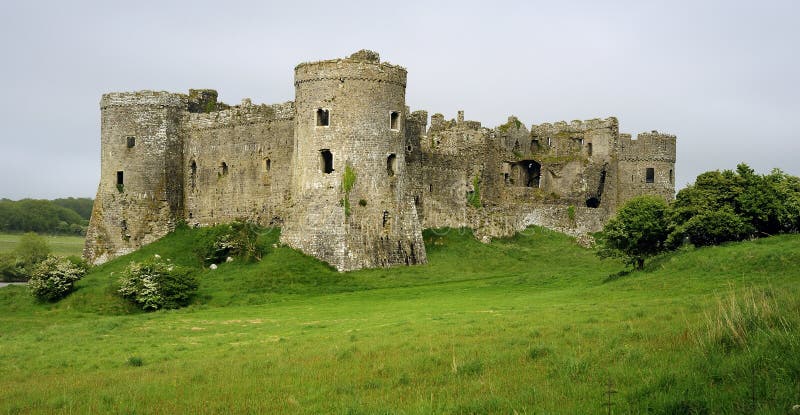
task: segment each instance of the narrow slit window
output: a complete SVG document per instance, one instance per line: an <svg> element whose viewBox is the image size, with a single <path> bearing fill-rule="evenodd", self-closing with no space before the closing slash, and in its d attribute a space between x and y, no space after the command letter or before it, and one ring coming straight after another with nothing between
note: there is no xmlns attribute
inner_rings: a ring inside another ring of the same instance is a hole
<svg viewBox="0 0 800 415"><path fill-rule="evenodd" d="M327 109L320 108L316 110L316 126L329 126L330 117L329 110Z"/></svg>
<svg viewBox="0 0 800 415"><path fill-rule="evenodd" d="M269 172L271 169L271 161L269 158L265 158L264 161L264 166L263 164L264 170L265 172Z"/></svg>
<svg viewBox="0 0 800 415"><path fill-rule="evenodd" d="M395 154L390 154L387 158L387 173L389 177L393 177L395 174L396 169L397 165L397 159Z"/></svg>
<svg viewBox="0 0 800 415"><path fill-rule="evenodd" d="M670 184L674 184L674 172L671 168L669 172Z"/></svg>
<svg viewBox="0 0 800 415"><path fill-rule="evenodd" d="M228 175L229 169L229 168L226 162L223 161L221 164L221 175L224 176Z"/></svg>
<svg viewBox="0 0 800 415"><path fill-rule="evenodd" d="M587 152L588 156L591 156L593 150L592 143L587 143Z"/></svg>
<svg viewBox="0 0 800 415"><path fill-rule="evenodd" d="M133 136L130 136L126 137L126 142L127 148L133 148L135 145L135 137Z"/></svg>
<svg viewBox="0 0 800 415"><path fill-rule="evenodd" d="M389 220L390 216L388 211L383 211L382 222L382 226L385 227L386 227L389 222Z"/></svg>
<svg viewBox="0 0 800 415"><path fill-rule="evenodd" d="M646 183L654 183L654 168L647 168L646 171Z"/></svg>
<svg viewBox="0 0 800 415"><path fill-rule="evenodd" d="M333 156L330 150L326 149L322 149L324 150L320 150L320 168L323 173L328 174L332 173L334 171L333 164Z"/></svg>
<svg viewBox="0 0 800 415"><path fill-rule="evenodd" d="M400 113L396 111L392 111L390 114L390 129L395 130L399 130L399 117Z"/></svg>
<svg viewBox="0 0 800 415"><path fill-rule="evenodd" d="M124 185L124 172L122 171L117 171L116 176L116 184L117 186L121 186Z"/></svg>
<svg viewBox="0 0 800 415"><path fill-rule="evenodd" d="M197 166L196 161L192 160L190 167L190 185L193 190L196 186Z"/></svg>

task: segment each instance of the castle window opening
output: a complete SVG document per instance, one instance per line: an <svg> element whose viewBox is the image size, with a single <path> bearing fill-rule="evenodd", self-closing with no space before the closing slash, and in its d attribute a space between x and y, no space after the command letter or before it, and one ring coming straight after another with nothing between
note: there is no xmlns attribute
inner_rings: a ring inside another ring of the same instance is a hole
<svg viewBox="0 0 800 415"><path fill-rule="evenodd" d="M127 148L133 148L135 145L135 137L133 136L130 136L126 137L126 142Z"/></svg>
<svg viewBox="0 0 800 415"><path fill-rule="evenodd" d="M316 126L329 126L329 110L327 109L320 108L316 110Z"/></svg>
<svg viewBox="0 0 800 415"><path fill-rule="evenodd" d="M674 184L674 174L673 169L670 169L669 172L670 184Z"/></svg>
<svg viewBox="0 0 800 415"><path fill-rule="evenodd" d="M397 159L395 154L390 154L387 158L387 173L389 177L394 177L397 166Z"/></svg>
<svg viewBox="0 0 800 415"><path fill-rule="evenodd" d="M595 197L590 197L592 198L587 199L586 204L587 207L592 208L598 208L600 204L600 200Z"/></svg>
<svg viewBox="0 0 800 415"><path fill-rule="evenodd" d="M221 164L221 175L224 176L228 175L229 169L227 163L223 161Z"/></svg>
<svg viewBox="0 0 800 415"><path fill-rule="evenodd" d="M593 149L592 147L592 143L587 143L587 152L588 156L591 156L592 154Z"/></svg>
<svg viewBox="0 0 800 415"><path fill-rule="evenodd" d="M265 158L264 161L264 170L265 172L269 172L271 169L271 161L269 158Z"/></svg>
<svg viewBox="0 0 800 415"><path fill-rule="evenodd" d="M389 221L389 212L387 211L383 211L382 222L382 226L385 227L386 227Z"/></svg>
<svg viewBox="0 0 800 415"><path fill-rule="evenodd" d="M190 167L190 184L192 189L195 189L196 185L197 166L196 161L192 160Z"/></svg>
<svg viewBox="0 0 800 415"><path fill-rule="evenodd" d="M550 137L547 138L547 143L548 147L552 146L552 138Z"/></svg>
<svg viewBox="0 0 800 415"><path fill-rule="evenodd" d="M433 188L432 184L431 183L429 186L429 192L431 192L432 194Z"/></svg>
<svg viewBox="0 0 800 415"><path fill-rule="evenodd" d="M400 113L396 111L392 111L391 113L390 111L390 129L395 130L399 130L399 117Z"/></svg>
<svg viewBox="0 0 800 415"><path fill-rule="evenodd" d="M654 183L654 168L646 168L646 183Z"/></svg>
<svg viewBox="0 0 800 415"><path fill-rule="evenodd" d="M121 186L124 185L124 172L122 171L117 171L116 176L116 184L117 186Z"/></svg>
<svg viewBox="0 0 800 415"><path fill-rule="evenodd" d="M531 187L536 188L540 187L541 165L537 162L533 160L521 160L520 162L511 164L511 177L507 180L511 184L519 183L518 186Z"/></svg>
<svg viewBox="0 0 800 415"><path fill-rule="evenodd" d="M534 152L538 151L540 147L539 140L537 139L532 139L530 145L530 152Z"/></svg>
<svg viewBox="0 0 800 415"><path fill-rule="evenodd" d="M323 173L328 174L332 173L334 171L333 164L333 155L329 149L321 149L320 152L320 168Z"/></svg>

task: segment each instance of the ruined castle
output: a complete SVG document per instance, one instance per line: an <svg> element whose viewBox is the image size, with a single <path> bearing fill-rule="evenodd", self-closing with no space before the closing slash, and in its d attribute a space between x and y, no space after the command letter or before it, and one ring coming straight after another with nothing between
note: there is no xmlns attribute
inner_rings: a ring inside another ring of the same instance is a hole
<svg viewBox="0 0 800 415"><path fill-rule="evenodd" d="M103 94L101 101L101 178L86 240L85 257L96 264L132 251L167 234L182 220L195 227L240 220L281 227L281 242L345 270L426 262L423 228L470 227L481 240L508 235L534 224L579 236L599 229L621 204L634 196L651 193L670 200L674 195L675 136L653 132L632 136L620 133L616 117L526 126L515 117L495 128L487 128L460 113L450 121L440 114L429 115L424 111L412 111L405 105L406 69L381 61L374 51L360 51L346 58L298 64L295 68L295 101L271 105L254 105L247 98L234 107L218 102L215 90L190 90L188 94L146 91Z"/></svg>

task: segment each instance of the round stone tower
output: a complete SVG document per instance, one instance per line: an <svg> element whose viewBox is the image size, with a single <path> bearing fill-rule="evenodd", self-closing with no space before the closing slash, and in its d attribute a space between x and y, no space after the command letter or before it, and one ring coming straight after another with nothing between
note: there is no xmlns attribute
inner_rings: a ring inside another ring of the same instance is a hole
<svg viewBox="0 0 800 415"><path fill-rule="evenodd" d="M109 258L130 252L163 236L170 231L182 213L182 144L180 136L181 113L187 109L187 99L185 95L150 91L112 93L103 95L101 103L101 178L87 234L84 255L90 262L99 263Z"/></svg>
<svg viewBox="0 0 800 415"><path fill-rule="evenodd" d="M427 262L413 199L407 191L404 138L406 72L404 68L380 62L377 52L360 51L347 58L300 64L295 69L295 136L293 158L293 210L283 229L283 242L327 261L341 271L369 267L422 263Z"/></svg>

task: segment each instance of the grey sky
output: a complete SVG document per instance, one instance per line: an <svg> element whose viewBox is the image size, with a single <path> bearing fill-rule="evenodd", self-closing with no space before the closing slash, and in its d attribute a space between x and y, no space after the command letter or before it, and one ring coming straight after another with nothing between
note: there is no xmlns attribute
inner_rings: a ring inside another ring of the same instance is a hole
<svg viewBox="0 0 800 415"><path fill-rule="evenodd" d="M222 101L235 105L248 96L255 103L274 103L293 100L293 68L298 62L342 57L362 48L374 49L385 60L408 68L407 105L452 118L463 108L467 117L492 128L516 114L525 124L618 116L622 132L636 133L655 129L678 135L677 185L681 187L705 170L732 168L743 160L763 174L774 167L799 175L800 67L800 1L624 1L604 3L598 1L520 2L486 1L404 2L258 1L117 2L113 1L4 1L0 4L0 77L4 96L0 101L0 196L16 199L26 197L94 196L99 177L99 99L103 92L148 89L184 92L191 88L217 88Z"/></svg>

